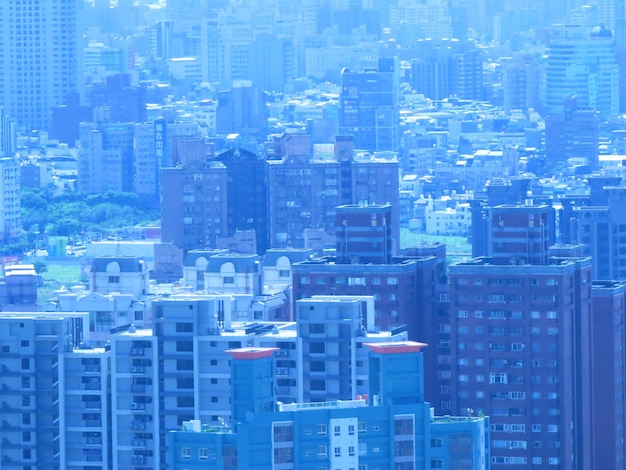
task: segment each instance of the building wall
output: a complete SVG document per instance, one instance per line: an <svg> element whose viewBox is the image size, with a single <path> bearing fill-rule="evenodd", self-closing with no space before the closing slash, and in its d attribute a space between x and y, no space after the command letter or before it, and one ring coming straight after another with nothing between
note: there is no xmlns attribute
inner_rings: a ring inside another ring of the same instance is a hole
<svg viewBox="0 0 626 470"><path fill-rule="evenodd" d="M450 266L450 359L453 382L452 411L459 413L471 409L490 415L492 422L492 465L497 469L502 464L520 463L544 465L557 462L564 468L574 468L580 461L584 469L589 460L589 441L583 430L589 424L587 384L591 383L588 355L588 330L591 307L591 259L584 258L564 260L543 266L498 266L479 260Z"/></svg>

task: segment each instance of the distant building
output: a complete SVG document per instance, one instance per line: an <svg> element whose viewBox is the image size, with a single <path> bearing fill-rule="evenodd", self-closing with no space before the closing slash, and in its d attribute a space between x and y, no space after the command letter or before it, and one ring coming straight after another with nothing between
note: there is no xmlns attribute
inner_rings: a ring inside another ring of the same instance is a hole
<svg viewBox="0 0 626 470"><path fill-rule="evenodd" d="M262 89L255 84L248 80L239 80L234 82L231 89L218 92L217 97L218 104L216 112L217 126L217 134L238 134L255 135L262 131L267 129L267 115L265 97Z"/></svg>
<svg viewBox="0 0 626 470"><path fill-rule="evenodd" d="M336 248L337 264L387 264L391 262L396 242L399 237L399 232L394 230L397 226L397 221L393 221L393 211L391 205L344 205L336 207Z"/></svg>
<svg viewBox="0 0 626 470"><path fill-rule="evenodd" d="M25 311L27 309L30 311L37 309L37 295L38 277L32 264L18 264L14 265L3 265L4 274L0 279L0 311L9 310Z"/></svg>
<svg viewBox="0 0 626 470"><path fill-rule="evenodd" d="M379 151L399 151L400 147L399 112L399 62L397 58L379 58L377 67L360 71L343 70L341 74L341 86L339 124L338 130L340 135L352 135L354 139L354 145L356 149L372 152Z"/></svg>
<svg viewBox="0 0 626 470"><path fill-rule="evenodd" d="M189 250L211 248L216 246L216 238L228 234L227 207L227 168L220 162L207 161L205 150L198 152L198 160L194 162L182 162L181 167L162 168L161 173L161 195L162 241L173 243L185 252ZM206 203L211 200L211 204Z"/></svg>
<svg viewBox="0 0 626 470"><path fill-rule="evenodd" d="M618 116L619 108L619 76L612 32L602 26L593 27L574 25L561 25L553 29L551 38L548 44L545 74L545 97L544 112L549 115L561 113L563 100L570 95L576 95L578 102L578 106L583 109L591 109L606 117Z"/></svg>
<svg viewBox="0 0 626 470"><path fill-rule="evenodd" d="M8 2L0 2L0 36L3 46L0 50L0 80L3 84L0 88L0 100L7 114L15 118L18 127L24 127L27 131L36 130L48 130L53 107L64 103L67 96L73 93L78 93L83 97L84 91L82 57L82 31L83 2L73 2L66 4L58 0L48 1L38 0L31 4ZM27 17L29 21L21 21ZM29 71L25 70L28 63Z"/></svg>
<svg viewBox="0 0 626 470"><path fill-rule="evenodd" d="M622 209L626 196L626 188L622 185L620 177L615 177L597 175L589 177L590 195L578 198L572 197L562 197L561 236L565 243L582 244L584 255L592 257L592 279L597 280L626 280L626 215Z"/></svg>
<svg viewBox="0 0 626 470"><path fill-rule="evenodd" d="M226 195L227 203L227 223L228 231L221 236L233 236L236 231L254 230L256 237L256 243L257 253L262 254L270 247L269 241L268 212L268 193L267 166L264 158L246 150L235 148L217 155L216 160L225 166L227 177Z"/></svg>
<svg viewBox="0 0 626 470"><path fill-rule="evenodd" d="M370 154L355 154L352 136L337 136L331 156L316 155L311 146L309 136L302 134L285 134L275 144L274 157L267 160L268 167L270 246L278 248L288 247L305 248L305 234L307 229L318 229L333 237L336 233L335 207L343 205L383 205L390 204L392 212L392 233L399 233L399 163L395 153L385 152ZM393 240L394 252L398 249L399 239Z"/></svg>
<svg viewBox="0 0 626 470"><path fill-rule="evenodd" d="M78 162L78 189L89 194L111 191L120 192L131 192L135 191L134 176L134 151L135 123L90 122L92 123L80 123L80 146Z"/></svg>
<svg viewBox="0 0 626 470"><path fill-rule="evenodd" d="M0 182L0 240L5 244L17 242L21 234L21 229L20 192L21 188L20 175L20 167L12 157L0 157L0 170L3 176Z"/></svg>
<svg viewBox="0 0 626 470"><path fill-rule="evenodd" d="M227 427L201 427L201 421L186 422L182 431L168 433L168 468L181 469L216 458L216 468L258 469L275 468L302 468L323 466L345 469L361 467L376 469L395 467L415 468L419 464L434 468L490 469L488 435L489 419L484 417L436 418L424 400L423 387L423 361L420 350L425 344L413 342L370 344L369 375L371 379L367 396L358 396L354 399L311 403L276 404L273 348L238 348L227 351L232 357L232 424Z"/></svg>
<svg viewBox="0 0 626 470"><path fill-rule="evenodd" d="M593 109L584 109L579 107L580 99L576 96L568 96L563 100L563 104L561 109L552 113L545 118L545 146L546 164L552 168L556 166L564 167L568 165L568 160L575 157L584 158L587 164L593 169L597 169L599 165L598 159L599 153L599 122L598 113Z"/></svg>
<svg viewBox="0 0 626 470"><path fill-rule="evenodd" d="M420 39L416 43L415 49L417 58L411 61L411 86L416 93L420 93L433 100L440 100L454 96L462 99L475 100L483 99L483 58L481 52L472 41Z"/></svg>

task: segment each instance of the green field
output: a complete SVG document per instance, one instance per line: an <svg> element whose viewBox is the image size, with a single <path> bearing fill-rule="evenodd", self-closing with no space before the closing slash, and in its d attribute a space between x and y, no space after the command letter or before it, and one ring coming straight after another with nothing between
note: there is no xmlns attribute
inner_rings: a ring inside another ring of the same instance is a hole
<svg viewBox="0 0 626 470"><path fill-rule="evenodd" d="M54 292L64 286L69 289L73 285L81 284L81 265L79 259L72 263L62 263L46 262L47 266L47 271L43 273L42 278L43 282L38 289L38 304L45 304L48 299L54 296ZM32 263L36 258L24 260L24 263Z"/></svg>

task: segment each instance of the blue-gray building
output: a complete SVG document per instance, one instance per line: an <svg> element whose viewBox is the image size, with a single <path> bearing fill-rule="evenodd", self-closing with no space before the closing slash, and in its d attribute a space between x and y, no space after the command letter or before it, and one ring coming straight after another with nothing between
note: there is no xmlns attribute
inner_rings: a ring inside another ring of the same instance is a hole
<svg viewBox="0 0 626 470"><path fill-rule="evenodd" d="M274 348L240 348L227 351L231 354L232 424L224 427L202 426L198 420L185 423L182 430L169 432L167 456L169 469L332 469L353 470L438 468L445 469L490 469L489 446L489 418L481 416L435 418L428 402L424 401L422 342L370 343L369 378L369 394L343 401L283 404L276 401L274 382Z"/></svg>

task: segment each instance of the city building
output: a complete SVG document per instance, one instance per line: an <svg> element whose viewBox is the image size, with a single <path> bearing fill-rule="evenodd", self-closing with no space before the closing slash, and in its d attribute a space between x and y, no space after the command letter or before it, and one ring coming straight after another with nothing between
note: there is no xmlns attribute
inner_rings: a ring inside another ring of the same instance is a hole
<svg viewBox="0 0 626 470"><path fill-rule="evenodd" d="M361 71L353 71L343 68L341 75L341 90L338 135L350 135L354 137L354 147L359 150L365 150L370 152L383 151L399 151L400 147L399 112L399 60L395 58L380 58L376 68L368 68Z"/></svg>
<svg viewBox="0 0 626 470"><path fill-rule="evenodd" d="M228 233L227 214L227 168L221 163L208 160L206 145L197 141L178 142L187 150L180 153L179 165L161 169L161 201L162 241L172 243L185 252L189 250L212 248L216 247L216 238Z"/></svg>
<svg viewBox="0 0 626 470"><path fill-rule="evenodd" d="M625 283L612 281L592 281L592 315L590 340L592 351L590 356L591 380L591 395L584 405L590 407L592 421L586 432L590 432L593 444L592 457L592 468L623 468L626 456L624 446L625 410L624 376L626 372L623 352L626 345L626 340L623 320L625 304Z"/></svg>
<svg viewBox="0 0 626 470"><path fill-rule="evenodd" d="M440 40L426 39L421 39L416 42L414 54L416 58L411 60L411 86L415 92L433 100L442 100L455 95L462 99L475 100L483 99L483 59L482 54L473 41L460 41L456 39L444 39Z"/></svg>
<svg viewBox="0 0 626 470"><path fill-rule="evenodd" d="M385 152L371 154L355 152L353 140L351 136L337 136L331 153L315 152L320 148L311 145L309 136L304 134L285 134L276 141L268 159L269 215L270 245L275 248L293 247L298 248L311 248L305 245L305 234L307 229L319 229L332 238L336 236L336 207L342 205L391 205L393 233L399 233L399 163L395 153ZM400 240L394 239L393 248L396 253Z"/></svg>
<svg viewBox="0 0 626 470"><path fill-rule="evenodd" d="M135 188L134 179L134 149L135 123L90 122L80 123L80 146L78 162L78 189L89 194L104 193L108 191L123 192L134 192Z"/></svg>
<svg viewBox="0 0 626 470"><path fill-rule="evenodd" d="M109 363L110 352L103 349L92 349L89 345L89 323L86 313L27 313L1 312L0 327L3 333L0 343L0 397L1 420L0 429L0 463L3 469L18 469L26 466L77 470L87 466L100 470L110 469L110 432L109 407L110 385Z"/></svg>
<svg viewBox="0 0 626 470"><path fill-rule="evenodd" d="M568 259L553 259L541 265L508 265L496 264L486 257L450 266L450 358L452 383L451 412L470 408L490 415L492 422L491 443L493 468L500 468L512 464L559 465L563 468L577 468L578 462L588 462L591 444L584 431L588 421L584 389L591 380L583 359L587 353L582 343L588 332L583 326L588 323L591 307L591 262L590 258Z"/></svg>
<svg viewBox="0 0 626 470"><path fill-rule="evenodd" d="M343 205L336 207L336 262L340 264L387 264L391 262L399 236L399 231L392 230L397 227L397 222L393 220L393 211L391 205Z"/></svg>
<svg viewBox="0 0 626 470"><path fill-rule="evenodd" d="M2 178L0 181L0 240L5 244L9 244L18 241L21 234L21 212L20 193L21 189L20 176L20 167L12 157L0 157L0 170L2 173Z"/></svg>
<svg viewBox="0 0 626 470"><path fill-rule="evenodd" d="M37 305L37 288L39 279L32 264L17 264L11 265L2 263L3 276L0 279L0 310L22 311L36 309Z"/></svg>
<svg viewBox="0 0 626 470"><path fill-rule="evenodd" d="M369 374L370 378L369 393L347 400L336 400L318 403L277 404L274 389L274 348L240 348L228 350L232 358L232 423L224 427L201 426L201 421L186 422L182 431L168 433L168 465L173 470L202 464L222 468L339 468L343 469L358 468L378 469L415 467L489 469L489 417L437 418L423 398L423 359L419 351L426 344L408 341L396 343L370 344Z"/></svg>
<svg viewBox="0 0 626 470"><path fill-rule="evenodd" d="M18 127L23 127L28 130L48 130L53 107L64 103L67 96L73 93L84 94L82 58L83 36L82 24L83 2L74 2L68 3L61 0L35 0L29 3L12 1L0 3L0 26L2 47L0 53L0 100L7 114L15 118Z"/></svg>
<svg viewBox="0 0 626 470"><path fill-rule="evenodd" d="M563 212L560 218L561 224L561 237L565 243L582 244L584 255L592 257L592 280L626 280L626 268L625 247L626 219L621 209L626 193L626 188L622 185L620 177L596 175L589 177L589 196L579 197L562 197Z"/></svg>
<svg viewBox="0 0 626 470"><path fill-rule="evenodd" d="M234 421L231 416L231 384L230 357L223 352L229 348L252 347L277 348L275 355L276 397L283 403L294 403L307 392L303 387L303 364L306 357L303 341L309 345L318 339L303 331L307 339L303 340L295 323L254 321L237 322L237 300L227 295L174 295L153 303L153 330L138 329L133 326L117 330L111 337L112 375L118 378L112 384L113 468L132 465L165 468L165 436L168 431L179 429L183 422L194 419L217 427ZM314 300L310 303L321 312L350 311L348 335L334 340L335 344L353 344L348 364L331 349L315 354L313 358L329 364L333 367L344 364L355 381L350 388L335 392L339 399L353 400L353 394L364 394L368 391L367 355L362 343L405 341L406 330L370 332L356 324L373 315L370 309L371 297L336 298L328 297ZM343 323L335 313L335 324Z"/></svg>
<svg viewBox="0 0 626 470"><path fill-rule="evenodd" d="M229 90L218 91L217 98L218 103L216 113L216 130L218 134L236 134L255 135L261 131L267 129L267 115L265 97L262 89L249 80L244 80L240 79L233 82L232 86Z"/></svg>
<svg viewBox="0 0 626 470"><path fill-rule="evenodd" d="M222 236L231 236L237 231L255 230L257 253L262 254L270 247L268 237L268 193L267 168L264 158L246 150L238 148L234 148L218 155L215 159L226 167L227 179L226 195L227 201L227 220L228 232Z"/></svg>
<svg viewBox="0 0 626 470"><path fill-rule="evenodd" d="M560 25L552 30L552 36L548 43L545 73L545 92L544 113L549 114L561 114L563 100L570 95L576 96L579 108L596 110L603 117L616 116L619 111L619 87L618 66L614 49L614 41L612 33L603 26L591 27L578 25Z"/></svg>
<svg viewBox="0 0 626 470"><path fill-rule="evenodd" d="M564 168L568 166L568 160L576 157L584 159L585 163L593 170L597 169L599 165L598 159L599 155L599 122L598 113L593 109L580 109L578 96L569 96L563 99L562 110L553 112L545 118L545 148L546 164L551 168L559 167Z"/></svg>

